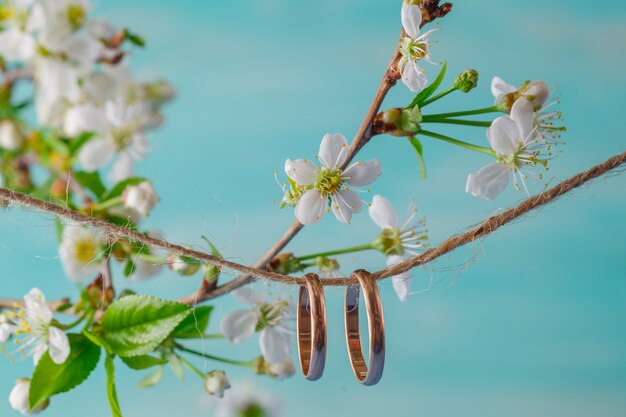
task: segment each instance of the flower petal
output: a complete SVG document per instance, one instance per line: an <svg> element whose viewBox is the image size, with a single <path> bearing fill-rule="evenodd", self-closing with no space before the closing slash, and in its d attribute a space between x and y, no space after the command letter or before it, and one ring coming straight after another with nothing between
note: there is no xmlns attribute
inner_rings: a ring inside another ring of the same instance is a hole
<svg viewBox="0 0 626 417"><path fill-rule="evenodd" d="M33 361L35 365L37 365L41 358L45 353L46 352L48 347L46 343L39 341L39 342L35 347L33 350Z"/></svg>
<svg viewBox="0 0 626 417"><path fill-rule="evenodd" d="M331 203L333 213L337 219L341 222L349 224L351 220L352 214L361 211L363 202L357 194L351 191L345 190L338 190L331 198L332 202Z"/></svg>
<svg viewBox="0 0 626 417"><path fill-rule="evenodd" d="M395 211L387 198L380 195L375 195L373 198L372 203L369 207L369 214L374 223L382 229L393 229L397 228L397 217Z"/></svg>
<svg viewBox="0 0 626 417"><path fill-rule="evenodd" d="M534 108L531 102L524 98L519 98L513 105L511 111L511 119L516 123L522 140L525 142L530 138L533 128L534 114Z"/></svg>
<svg viewBox="0 0 626 417"><path fill-rule="evenodd" d="M44 294L37 288L32 288L24 297L28 319L31 323L35 322L43 324L48 324L52 319L52 312L46 303Z"/></svg>
<svg viewBox="0 0 626 417"><path fill-rule="evenodd" d="M503 116L494 120L491 126L487 130L487 137L493 149L499 154L508 155L515 153L523 142L522 142L517 124L508 116Z"/></svg>
<svg viewBox="0 0 626 417"><path fill-rule="evenodd" d="M402 273L392 277L392 283L395 291L401 302L407 301L409 296L411 283L411 277L409 273ZM392 266L397 264L403 261L403 257L398 255L392 255L387 257L387 266Z"/></svg>
<svg viewBox="0 0 626 417"><path fill-rule="evenodd" d="M480 197L484 199L491 200L501 193L507 185L509 181L509 170L506 166L496 163L485 166L478 172L469 174L466 186L466 192L470 193L475 196Z"/></svg>
<svg viewBox="0 0 626 417"><path fill-rule="evenodd" d="M248 286L241 287L229 293L236 299L241 302L249 304L257 304L263 302L266 298L266 294L262 291L258 290L252 286L248 285Z"/></svg>
<svg viewBox="0 0 626 417"><path fill-rule="evenodd" d="M66 334L61 330L56 327L52 326L49 329L48 350L51 358L54 363L59 364L63 364L69 355L70 351L70 347L68 338Z"/></svg>
<svg viewBox="0 0 626 417"><path fill-rule="evenodd" d="M411 92L417 92L421 90L425 87L427 83L427 79L424 72L418 65L415 61L408 61L406 64L402 74L402 80L404 84L408 87Z"/></svg>
<svg viewBox="0 0 626 417"><path fill-rule="evenodd" d="M126 179L130 178L134 176L134 160L128 151L124 151L119 154L113 165L109 174L109 178L113 183L117 183Z"/></svg>
<svg viewBox="0 0 626 417"><path fill-rule="evenodd" d="M326 200L317 190L309 190L302 195L295 208L295 216L303 225L310 225L319 222L325 213L325 206Z"/></svg>
<svg viewBox="0 0 626 417"><path fill-rule="evenodd" d="M115 152L116 148L113 142L101 138L97 138L88 142L80 149L78 157L80 162L87 173L88 172L93 172L109 163Z"/></svg>
<svg viewBox="0 0 626 417"><path fill-rule="evenodd" d="M419 37L421 21L422 21L422 15L421 10L418 5L413 5L403 4L401 11L401 19L403 28L406 33L410 38L415 39Z"/></svg>
<svg viewBox="0 0 626 417"><path fill-rule="evenodd" d="M323 166L327 168L334 169L340 166L344 163L347 156L347 147L348 143L346 137L339 133L327 134L323 137L320 147L318 156Z"/></svg>
<svg viewBox="0 0 626 417"><path fill-rule="evenodd" d="M294 181L298 184L301 185L307 186L315 182L317 176L316 173L317 167L311 161L304 159L299 159L295 160L287 159L285 163L285 173Z"/></svg>
<svg viewBox="0 0 626 417"><path fill-rule="evenodd" d="M285 329L278 327L266 327L261 332L259 341L261 353L266 361L272 363L277 363L283 361L285 357L289 354L291 345L291 334Z"/></svg>
<svg viewBox="0 0 626 417"><path fill-rule="evenodd" d="M491 86L491 90L492 94L496 100L496 105L502 97L508 94L513 93L517 91L516 87L506 82L496 75L492 80Z"/></svg>
<svg viewBox="0 0 626 417"><path fill-rule="evenodd" d="M377 159L364 162L356 162L349 166L343 173L342 177L347 184L357 187L368 185L374 182L382 173L379 159Z"/></svg>
<svg viewBox="0 0 626 417"><path fill-rule="evenodd" d="M221 331L232 343L237 344L250 336L254 332L257 322L257 314L252 310L237 310L227 315L221 322Z"/></svg>
<svg viewBox="0 0 626 417"><path fill-rule="evenodd" d="M76 136L84 132L96 132L101 133L105 132L108 126L108 123L103 109L98 108L92 104L84 104L73 107L66 111L63 122L63 129L65 134L71 137Z"/></svg>

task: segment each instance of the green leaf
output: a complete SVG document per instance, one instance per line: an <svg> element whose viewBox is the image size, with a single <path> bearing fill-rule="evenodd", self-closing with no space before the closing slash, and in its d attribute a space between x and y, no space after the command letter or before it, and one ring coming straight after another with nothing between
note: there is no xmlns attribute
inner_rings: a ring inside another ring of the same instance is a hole
<svg viewBox="0 0 626 417"><path fill-rule="evenodd" d="M202 338L202 336L205 332L208 326L213 306L202 306L193 309L189 315L185 319L181 321L171 334L172 337L184 339L197 338Z"/></svg>
<svg viewBox="0 0 626 417"><path fill-rule="evenodd" d="M414 137L407 138L413 147L417 154L418 158L420 173L420 177L424 179L427 177L425 162L423 156L423 147L419 139Z"/></svg>
<svg viewBox="0 0 626 417"><path fill-rule="evenodd" d="M107 221L108 222L121 227L132 230L137 231L137 227L133 222L131 219L118 216L116 216L108 215L106 219Z"/></svg>
<svg viewBox="0 0 626 417"><path fill-rule="evenodd" d="M36 367L32 379L29 394L29 407L32 409L36 408L50 397L57 394L69 391L85 381L98 364L101 350L87 338L80 334L68 334L70 345L70 353L64 364L58 364L54 363L47 352L42 357Z"/></svg>
<svg viewBox="0 0 626 417"><path fill-rule="evenodd" d="M83 330L83 335L96 345L104 349L109 353L113 353L113 351L111 347L106 340L105 340L101 337L87 330Z"/></svg>
<svg viewBox="0 0 626 417"><path fill-rule="evenodd" d="M155 366L167 364L167 360L159 358L149 355L141 355L139 356L121 358L124 363L130 368L136 370L144 370Z"/></svg>
<svg viewBox="0 0 626 417"><path fill-rule="evenodd" d="M180 255L179 258L182 261L187 264L192 265L200 265L203 263L199 260L185 255Z"/></svg>
<svg viewBox="0 0 626 417"><path fill-rule="evenodd" d="M163 376L163 368L162 366L157 368L154 372L149 375L145 377L138 383L138 387L145 388L153 387L154 386L158 384L161 380Z"/></svg>
<svg viewBox="0 0 626 417"><path fill-rule="evenodd" d="M95 134L92 132L84 132L75 138L70 140L68 145L71 155L76 155L77 151L81 149L83 145L89 141Z"/></svg>
<svg viewBox="0 0 626 417"><path fill-rule="evenodd" d="M131 295L120 299L109 306L103 317L101 324L104 331L104 337L110 345L115 353L123 357L144 355L155 349L174 329L184 319L190 314L191 306L144 295Z"/></svg>
<svg viewBox="0 0 626 417"><path fill-rule="evenodd" d="M146 43L143 37L141 37L141 36L131 32L127 29L124 30L125 38L125 39L129 41L133 44L139 47L145 47Z"/></svg>
<svg viewBox="0 0 626 417"><path fill-rule="evenodd" d="M423 102L425 102L428 98L433 95L444 79L447 67L447 62L444 62L441 70L434 82L418 93L411 103L407 108L417 106L421 107Z"/></svg>
<svg viewBox="0 0 626 417"><path fill-rule="evenodd" d="M99 200L101 202L109 200L113 198L121 196L126 187L140 184L141 182L148 181L142 177L133 177L125 180L121 181L115 185L109 190L102 195Z"/></svg>
<svg viewBox="0 0 626 417"><path fill-rule="evenodd" d="M125 266L124 271L124 275L125 277L129 277L133 272L135 270L135 266L134 262L130 259L128 259Z"/></svg>
<svg viewBox="0 0 626 417"><path fill-rule="evenodd" d="M74 172L74 177L79 184L93 193L93 194L98 200L106 190L106 188L103 183L98 172L96 171L90 173L82 171Z"/></svg>
<svg viewBox="0 0 626 417"><path fill-rule="evenodd" d="M111 410L112 416L115 417L122 417L122 415L116 391L115 382L115 378L114 355L108 353L105 360L105 367L107 378L106 384L107 394Z"/></svg>

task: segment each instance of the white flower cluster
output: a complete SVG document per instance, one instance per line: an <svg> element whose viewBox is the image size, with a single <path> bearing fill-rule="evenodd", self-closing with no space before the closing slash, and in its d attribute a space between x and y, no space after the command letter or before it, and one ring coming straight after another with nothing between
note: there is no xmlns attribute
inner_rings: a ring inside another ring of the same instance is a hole
<svg viewBox="0 0 626 417"><path fill-rule="evenodd" d="M519 89L495 76L492 83L492 92L495 98L495 104L508 111L507 100L513 101L509 114L497 118L487 130L487 137L492 148L495 153L496 163L491 164L468 176L466 190L473 195L489 200L493 199L503 191L509 182L509 177L513 175L513 184L518 190L523 187L528 194L526 179L530 176L542 180L543 174L538 169L547 169L548 162L555 157L552 150L557 143L559 129L552 126L551 120L561 117L559 113L547 110L554 102L547 102L552 92L544 81L533 81L525 83Z"/></svg>
<svg viewBox="0 0 626 417"><path fill-rule="evenodd" d="M149 147L143 131L159 124L162 118L159 111L160 105L174 94L172 88L164 83L142 84L133 80L129 67L121 61L125 54L121 47L125 39L137 39L124 29L116 30L108 22L87 19L91 4L86 0L10 0L0 6L0 15L3 19L0 35L0 54L11 68L30 69L35 86L35 108L38 121L42 126L60 130L71 139L77 139L82 133L91 133L92 137L81 148L78 157L83 169L89 172L97 170L115 159L110 175L112 181L117 182L133 175L133 160L146 158ZM0 126L0 146L6 149L15 149L22 140L15 125L5 121Z"/></svg>

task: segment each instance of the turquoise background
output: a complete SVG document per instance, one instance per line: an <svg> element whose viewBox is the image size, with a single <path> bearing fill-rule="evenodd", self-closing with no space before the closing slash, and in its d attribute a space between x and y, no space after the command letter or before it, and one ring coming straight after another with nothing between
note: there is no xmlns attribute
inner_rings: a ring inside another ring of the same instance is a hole
<svg viewBox="0 0 626 417"><path fill-rule="evenodd" d="M626 176L614 175L577 190L553 204L413 273L415 293L407 303L399 303L388 281L382 283L387 333L387 359L384 379L375 387L361 387L353 378L344 347L340 289L328 288L329 354L324 379L311 384L299 375L280 383L243 370L225 367L235 385L244 380L283 399L285 416L351 415L523 417L530 416L626 416L626 244ZM284 0L220 1L107 0L96 3L94 13L146 36L149 48L135 51L131 58L140 78L164 77L172 81L180 95L166 110L167 124L150 138L155 150L137 172L152 179L163 200L144 226L160 228L171 241L204 247L199 235L208 234L230 260L251 264L293 220L293 210L279 210L274 200L281 197L272 175L290 158L313 157L325 132L342 132L351 138L361 121L391 54L400 26L400 2L331 0L297 2ZM601 8L583 0L523 1L460 0L434 36L433 59L448 61L451 76L470 66L481 73L480 87L469 95L455 95L431 107L435 111L463 110L491 104L490 79L496 74L515 84L531 78L558 84L567 131L561 157L550 166L554 183L625 150L624 111L626 56L626 2L605 2ZM428 220L432 244L520 201L525 195L508 188L495 202L484 202L463 192L467 174L490 162L483 156L424 139L429 179L419 180L415 157L405 140L378 136L357 159L381 158L384 174L371 189L388 197L400 212L415 197ZM46 215L13 209L0 215L1 296L20 297L37 284L49 298L78 294L62 274L52 220ZM200 380L191 374L180 384L169 371L160 386L144 391L134 386L142 375L119 367L118 390L125 416L212 415ZM299 254L368 242L379 232L364 212L348 227L328 217L318 226L307 228L294 240L291 249ZM109 416L102 369L97 371L81 388L54 398L46 416ZM130 285L117 278L117 286L171 298L187 294L198 286L198 278L180 278L166 270L157 280ZM4 358L0 363L0 416L15 416L5 399L16 378L32 373L31 360L11 364ZM205 351L248 360L259 353L256 335L237 349L224 341L203 343ZM385 259L377 253L346 256L341 269L347 274L355 267L382 268ZM442 132L486 146L483 128L441 128ZM217 331L222 316L242 305L227 297L217 300L211 331ZM405 105L412 96L401 84L389 95L384 107ZM272 293L293 296L294 289L274 286ZM439 68L426 66L432 79ZM222 366L206 362L206 371Z"/></svg>

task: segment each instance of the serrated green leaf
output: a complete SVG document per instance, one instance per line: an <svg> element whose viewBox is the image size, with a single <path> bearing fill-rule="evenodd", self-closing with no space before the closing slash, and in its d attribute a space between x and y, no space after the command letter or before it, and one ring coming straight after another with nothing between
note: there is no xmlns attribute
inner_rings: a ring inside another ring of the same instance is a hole
<svg viewBox="0 0 626 417"><path fill-rule="evenodd" d="M57 394L69 391L85 381L98 364L101 350L86 337L80 334L68 334L70 345L70 353L66 361L62 364L58 364L54 363L47 352L43 356L38 363L33 374L29 394L29 407L32 409L36 408L50 397Z"/></svg>
<svg viewBox="0 0 626 417"><path fill-rule="evenodd" d="M83 330L83 335L96 345L104 349L109 353L113 353L113 351L111 347L106 340L105 340L101 337L87 330Z"/></svg>
<svg viewBox="0 0 626 417"><path fill-rule="evenodd" d="M99 199L106 190L106 188L102 181L98 172L96 171L90 173L82 171L77 171L79 172L74 172L73 176L78 183L85 188L92 192L95 197Z"/></svg>
<svg viewBox="0 0 626 417"><path fill-rule="evenodd" d="M125 180L121 181L115 185L101 196L99 201L106 201L111 199L117 197L121 196L126 187L140 184L141 182L148 181L142 177L133 177Z"/></svg>
<svg viewBox="0 0 626 417"><path fill-rule="evenodd" d="M423 147L420 140L415 137L410 137L406 139L408 139L416 153L418 157L419 166L420 172L420 177L424 179L427 177L425 162L423 156Z"/></svg>
<svg viewBox="0 0 626 417"><path fill-rule="evenodd" d="M105 368L107 377L106 386L107 391L107 395L111 409L112 417L122 417L122 415L116 391L115 382L115 374L114 359L114 355L108 353L105 360Z"/></svg>
<svg viewBox="0 0 626 417"><path fill-rule="evenodd" d="M120 299L109 306L103 317L101 324L104 331L104 337L117 355L125 357L144 355L155 349L176 327L181 321L187 317L191 310L190 306L145 295L131 295Z"/></svg>
<svg viewBox="0 0 626 417"><path fill-rule="evenodd" d="M418 93L411 103L407 108L416 106L422 107L422 105L438 88L444 79L447 68L447 62L444 62L443 66L434 82Z"/></svg>
<svg viewBox="0 0 626 417"><path fill-rule="evenodd" d="M184 339L197 338L202 338L202 336L205 332L208 326L213 306L202 306L194 308L190 314L185 319L181 321L171 334L172 337Z"/></svg>
<svg viewBox="0 0 626 417"><path fill-rule="evenodd" d="M121 357L122 361L130 368L136 370L144 370L155 366L167 364L167 360L149 355L139 355L141 356L127 357Z"/></svg>
<svg viewBox="0 0 626 417"><path fill-rule="evenodd" d="M161 380L163 376L163 368L162 366L157 368L154 372L143 378L137 385L142 388L147 388L152 387L158 384Z"/></svg>

